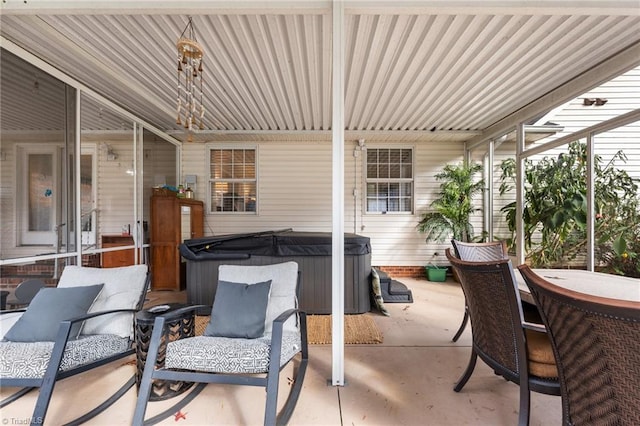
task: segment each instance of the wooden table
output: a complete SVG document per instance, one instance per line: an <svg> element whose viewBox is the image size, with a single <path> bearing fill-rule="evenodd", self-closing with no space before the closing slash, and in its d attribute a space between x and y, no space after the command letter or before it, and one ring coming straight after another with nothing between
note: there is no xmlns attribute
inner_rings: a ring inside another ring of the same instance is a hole
<svg viewBox="0 0 640 426"><path fill-rule="evenodd" d="M559 269L533 269L533 272L555 285L578 292L591 295L615 299L640 302L640 279L583 270ZM533 298L528 287L517 268L514 268L516 278L522 300L534 304Z"/></svg>

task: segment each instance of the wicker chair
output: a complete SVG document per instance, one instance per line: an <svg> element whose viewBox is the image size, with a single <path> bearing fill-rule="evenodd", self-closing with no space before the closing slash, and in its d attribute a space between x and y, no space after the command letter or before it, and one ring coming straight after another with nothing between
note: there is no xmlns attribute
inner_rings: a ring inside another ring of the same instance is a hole
<svg viewBox="0 0 640 426"><path fill-rule="evenodd" d="M563 408L563 425L640 425L640 302L623 301L582 294L553 285L536 274L527 265L520 265L519 269L540 309L542 318L548 329L558 366Z"/></svg>
<svg viewBox="0 0 640 426"><path fill-rule="evenodd" d="M542 325L525 322L513 269L509 259L481 262L470 262L461 260L451 254L451 249L446 249L447 257L460 279L469 309L472 328L472 352L468 366L454 388L456 392L460 392L472 375L478 356L497 373L509 381L520 385L520 398L519 425L529 424L530 399L530 391L553 395L561 395L554 358L549 339Z"/></svg>
<svg viewBox="0 0 640 426"><path fill-rule="evenodd" d="M462 260L475 262L480 261L488 261L508 258L507 246L505 241L498 241L483 243L467 243L452 239L451 242L457 257ZM457 331L452 339L453 343L457 341L465 329L468 323L469 317L468 307L465 302L465 309L463 319Z"/></svg>

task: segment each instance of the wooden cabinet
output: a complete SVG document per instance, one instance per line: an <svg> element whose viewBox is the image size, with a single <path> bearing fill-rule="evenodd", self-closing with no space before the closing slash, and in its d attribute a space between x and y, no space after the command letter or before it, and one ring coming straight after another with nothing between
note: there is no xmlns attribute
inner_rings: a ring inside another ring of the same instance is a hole
<svg viewBox="0 0 640 426"><path fill-rule="evenodd" d="M150 236L151 258L151 272L152 276L151 287L155 290L170 290L179 291L185 287L185 281L181 272L183 268L179 251L179 245L186 239L202 237L204 233L204 207L202 201L178 198L174 195L155 194L151 198L150 216L151 222Z"/></svg>
<svg viewBox="0 0 640 426"><path fill-rule="evenodd" d="M134 255L134 249L128 249L122 250L101 253L101 264L103 268L108 268L134 265L135 260ZM133 246L134 242L133 237L128 235L103 235L101 238L101 244L102 248L109 248L125 246Z"/></svg>

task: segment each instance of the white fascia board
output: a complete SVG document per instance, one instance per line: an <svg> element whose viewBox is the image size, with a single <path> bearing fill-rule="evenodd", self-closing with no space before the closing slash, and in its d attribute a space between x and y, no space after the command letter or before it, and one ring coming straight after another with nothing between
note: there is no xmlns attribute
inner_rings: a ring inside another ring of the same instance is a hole
<svg viewBox="0 0 640 426"><path fill-rule="evenodd" d="M640 9L637 0L541 0L536 1L526 0L502 0L492 1L470 0L438 0L434 1L406 0L391 1L387 0L347 0L345 4L345 14L443 14L458 15L462 14L477 15L578 15L601 16L640 16Z"/></svg>
<svg viewBox="0 0 640 426"><path fill-rule="evenodd" d="M134 15L175 14L186 15L209 14L331 14L332 0L272 0L266 1L244 0L186 0L182 1L128 0L112 0L106 1L74 0L7 0L0 5L3 14L14 14L30 15L43 14L54 15L87 14L97 15L102 14ZM640 16L640 7L637 0L540 0L535 2L524 0L481 1L475 0L439 0L433 1L411 0L346 0L344 4L346 15L369 14L435 14L550 15L629 16Z"/></svg>
<svg viewBox="0 0 640 426"><path fill-rule="evenodd" d="M218 0L157 1L153 0L139 0L135 1L123 0L94 1L76 0L59 1L55 0L30 0L26 2L22 0L7 0L1 4L2 13L9 15L80 15L85 14L102 15L186 15L211 14L215 15L238 14L330 14L331 6L331 0L319 1L280 1Z"/></svg>

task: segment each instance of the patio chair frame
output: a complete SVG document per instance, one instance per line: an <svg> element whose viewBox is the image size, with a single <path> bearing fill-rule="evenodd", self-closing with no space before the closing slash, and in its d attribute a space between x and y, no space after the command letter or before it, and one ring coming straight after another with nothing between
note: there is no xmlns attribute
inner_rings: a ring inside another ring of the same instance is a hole
<svg viewBox="0 0 640 426"><path fill-rule="evenodd" d="M256 374L226 373L219 373L192 371L180 371L157 367L156 362L162 341L168 341L165 323L188 312L210 307L202 305L191 305L156 317L154 324L145 366L142 377L132 425L154 424L184 406L191 399L182 401L163 413L145 421L144 417L149 400L153 379L176 381L195 382L201 384L208 384L213 383L264 387L266 391L266 398L264 420L264 424L269 426L287 424L292 414L301 391L308 363L308 348L306 312L296 309L290 309L283 312L273 321L269 360L279 360L281 355L284 323L293 316L298 316L301 344L299 365L294 373L293 383L286 401L280 412L277 414L277 406L280 372L299 355L297 354L280 367L280 362L269 362L268 372ZM203 389L199 384L187 397L194 397ZM295 295L299 295L301 275L299 270Z"/></svg>
<svg viewBox="0 0 640 426"><path fill-rule="evenodd" d="M131 339L127 350L63 371L59 370L61 365L72 326L88 319L116 313L135 313L142 309L150 282L150 271L147 271L143 290L135 309L118 309L91 313L67 320L61 321L47 367L44 376L37 378L2 378L1 387L22 387L20 390L0 401L0 408L6 406L35 389L39 387L39 393L31 419L31 425L40 425L44 422L53 392L57 381L83 373L92 369L135 354L135 339ZM84 423L99 414L108 408L127 392L135 383L135 373L125 384L101 404L83 415L66 424L73 425ZM22 309L4 311L0 314L4 314L27 311Z"/></svg>

